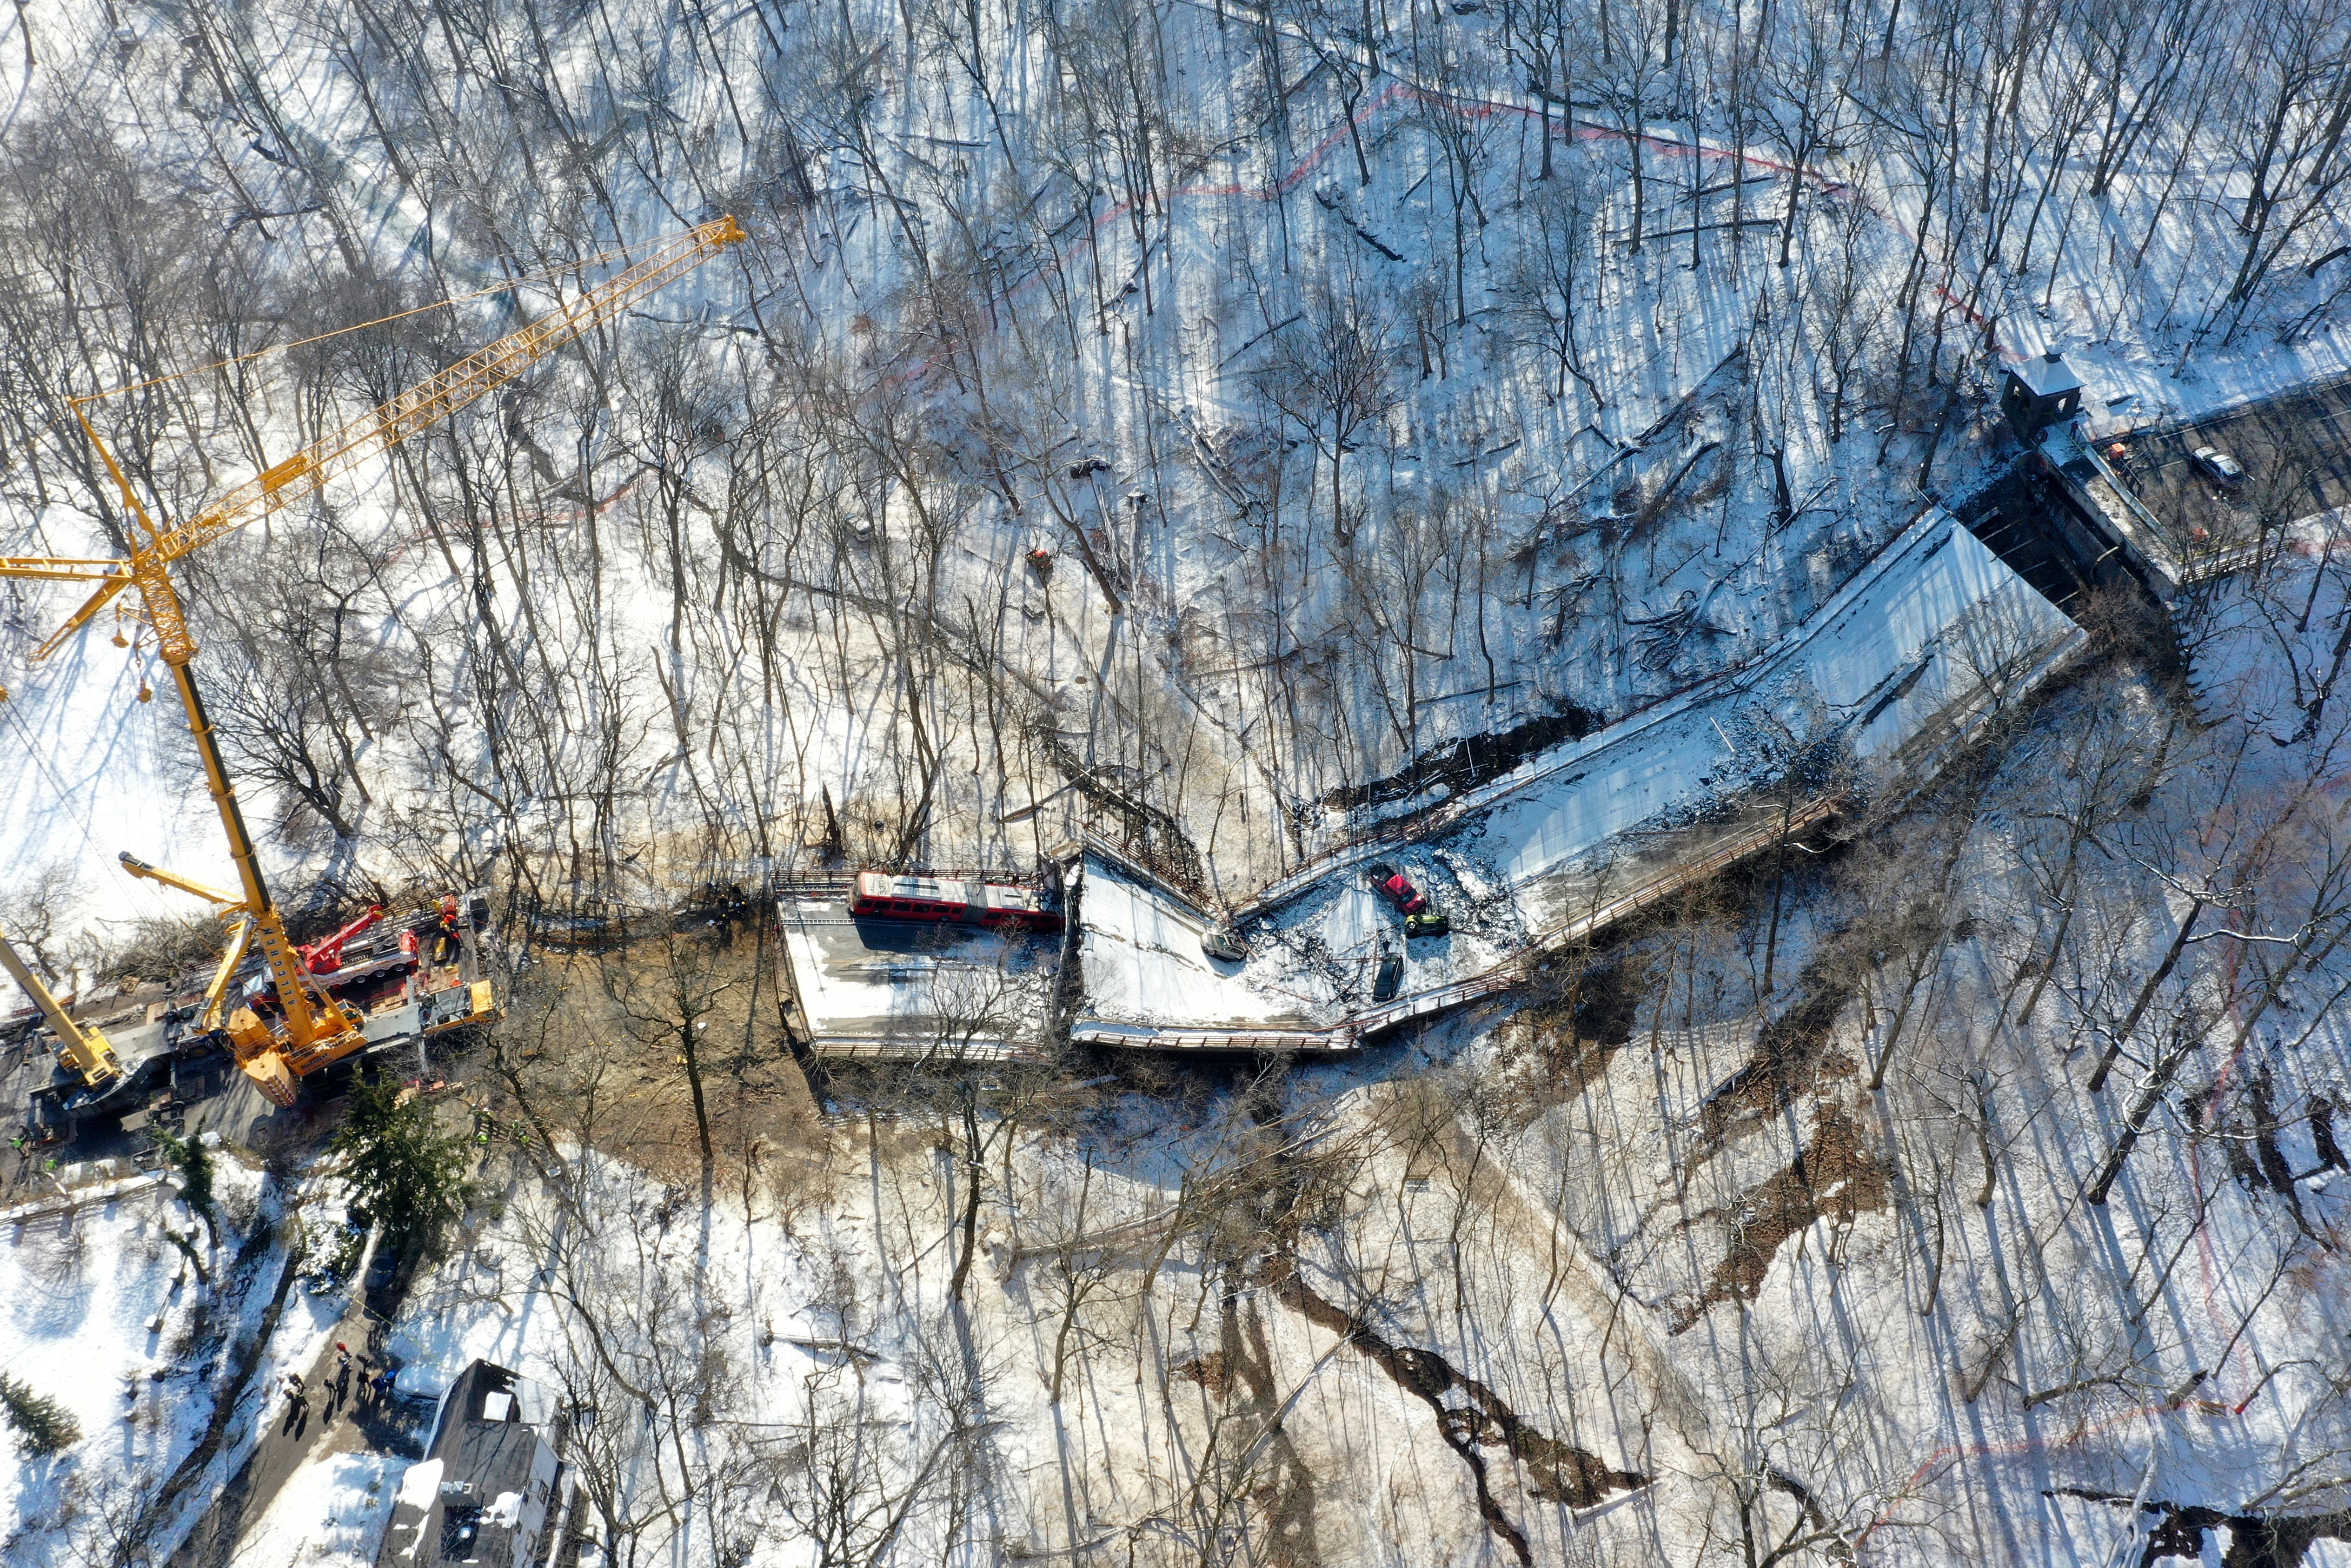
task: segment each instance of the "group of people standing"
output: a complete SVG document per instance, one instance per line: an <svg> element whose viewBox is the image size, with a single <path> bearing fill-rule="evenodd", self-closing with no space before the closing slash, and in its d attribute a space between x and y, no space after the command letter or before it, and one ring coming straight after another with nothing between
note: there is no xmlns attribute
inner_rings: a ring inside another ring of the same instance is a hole
<svg viewBox="0 0 2351 1568"><path fill-rule="evenodd" d="M380 1402L390 1397L395 1390L399 1368L387 1359L378 1362L362 1352L355 1355L344 1341L335 1343L336 1368L333 1377L322 1379L321 1386L327 1394L329 1416L350 1400L353 1378L357 1375L361 1398ZM309 1389L307 1381L299 1372L287 1372L282 1386L290 1409L308 1409Z"/></svg>

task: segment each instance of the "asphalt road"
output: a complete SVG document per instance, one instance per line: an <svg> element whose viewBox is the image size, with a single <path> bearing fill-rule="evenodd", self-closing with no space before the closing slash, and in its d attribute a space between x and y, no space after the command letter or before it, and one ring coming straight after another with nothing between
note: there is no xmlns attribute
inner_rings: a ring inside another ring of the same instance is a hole
<svg viewBox="0 0 2351 1568"><path fill-rule="evenodd" d="M370 1320L357 1308L348 1314L305 1375L307 1390L300 1401L288 1400L282 1389L273 1391L268 1427L244 1466L222 1490L169 1562L169 1568L225 1568L243 1537L261 1518L287 1479L300 1465L320 1462L338 1453L372 1451L413 1457L422 1436L421 1427L435 1407L405 1390L381 1402L365 1393L365 1375L357 1364L339 1393L334 1341L345 1341L359 1354L371 1346Z"/></svg>
<svg viewBox="0 0 2351 1568"><path fill-rule="evenodd" d="M2200 526L2223 542L2250 537L2264 525L2274 526L2351 504L2351 377L2246 405L2185 426L2156 427L2118 438L2126 451L2116 468L2147 510L2185 535ZM2247 470L2247 480L2236 495L2226 495L2192 462L2193 451L2209 444L2231 454Z"/></svg>

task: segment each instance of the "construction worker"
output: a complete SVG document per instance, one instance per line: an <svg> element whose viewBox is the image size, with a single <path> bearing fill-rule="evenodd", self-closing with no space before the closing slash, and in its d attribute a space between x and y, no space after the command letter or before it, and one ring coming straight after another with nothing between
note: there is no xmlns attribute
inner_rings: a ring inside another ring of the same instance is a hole
<svg viewBox="0 0 2351 1568"><path fill-rule="evenodd" d="M432 961L436 966L454 961L461 949L459 933L461 918L458 903L455 896L444 896L442 901L439 917L434 930L434 949Z"/></svg>

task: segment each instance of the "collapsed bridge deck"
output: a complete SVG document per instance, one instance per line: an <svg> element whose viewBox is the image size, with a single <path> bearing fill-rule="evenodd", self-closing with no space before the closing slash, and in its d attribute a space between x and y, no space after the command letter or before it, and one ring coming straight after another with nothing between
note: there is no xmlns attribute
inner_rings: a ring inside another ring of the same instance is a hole
<svg viewBox="0 0 2351 1568"><path fill-rule="evenodd" d="M1917 517L1801 625L1756 659L1603 730L1551 749L1495 783L1447 802L1405 829L1345 846L1273 884L1226 919L1099 840L1069 847L1039 877L1059 888L1071 929L1062 940L965 929L959 935L850 916L839 893L826 888L778 888L784 988L793 996L795 1036L816 1054L902 1057L1019 1054L1044 1050L1058 1030L1071 1043L1121 1050L1349 1052L1379 1033L1519 985L1541 954L1585 943L1683 888L1822 826L1844 790L1898 787L1928 778L1996 712L2022 700L2086 646L2079 628L1947 513L1937 507ZM1375 857L1396 867L1451 918L1445 935L1407 938L1365 874ZM1246 958L1212 957L1202 939L1228 923L1247 945Z"/></svg>

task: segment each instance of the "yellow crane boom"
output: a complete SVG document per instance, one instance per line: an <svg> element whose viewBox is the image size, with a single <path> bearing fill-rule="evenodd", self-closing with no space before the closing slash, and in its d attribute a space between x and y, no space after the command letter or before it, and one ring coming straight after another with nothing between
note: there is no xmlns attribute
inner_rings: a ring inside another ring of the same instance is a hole
<svg viewBox="0 0 2351 1568"><path fill-rule="evenodd" d="M16 951L4 931L0 929L0 964L39 1010L60 1044L59 1056L66 1065L82 1077L89 1089L101 1089L120 1076L121 1071L112 1045L98 1029L78 1024Z"/></svg>
<svg viewBox="0 0 2351 1568"><path fill-rule="evenodd" d="M381 455L505 383L660 287L747 236L730 215L661 242L641 261L515 332L474 353L233 489L191 518L159 529L83 410L95 397L70 401L137 525L128 558L0 557L0 577L92 583L95 592L33 656L46 659L128 587L139 588L141 618L157 634L159 654L172 671L235 865L241 897L231 897L124 857L127 869L224 905L224 913L246 917L246 936L271 970L284 1019L275 1026L243 1006L232 1012L225 1028L239 1065L279 1105L294 1103L298 1077L350 1054L364 1044L358 1015L331 996L311 977L276 909L190 665L197 651L167 567L172 561L317 492L327 481Z"/></svg>
<svg viewBox="0 0 2351 1568"><path fill-rule="evenodd" d="M663 242L645 259L525 327L485 347L235 488L188 520L158 530L82 409L96 398L72 399L76 413L122 495L126 507L150 537L127 560L0 556L0 576L97 582L101 586L33 656L45 659L128 586L150 587L139 568L162 566L316 493L325 483L373 459L521 374L527 368L747 236L736 220L728 215ZM162 622L150 618L167 659L175 642L187 643L186 628L175 615Z"/></svg>

